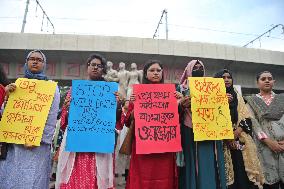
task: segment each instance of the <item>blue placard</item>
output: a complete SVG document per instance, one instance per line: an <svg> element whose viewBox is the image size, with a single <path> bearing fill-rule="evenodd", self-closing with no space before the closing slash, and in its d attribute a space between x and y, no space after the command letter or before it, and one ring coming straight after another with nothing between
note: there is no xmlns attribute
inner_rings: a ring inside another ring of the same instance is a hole
<svg viewBox="0 0 284 189"><path fill-rule="evenodd" d="M68 126L66 146L66 151L77 152L91 152L110 153L114 152L115 136L116 111L117 103L114 93L118 90L118 84L114 82L79 80L73 80L72 83L71 99L68 122Z"/></svg>

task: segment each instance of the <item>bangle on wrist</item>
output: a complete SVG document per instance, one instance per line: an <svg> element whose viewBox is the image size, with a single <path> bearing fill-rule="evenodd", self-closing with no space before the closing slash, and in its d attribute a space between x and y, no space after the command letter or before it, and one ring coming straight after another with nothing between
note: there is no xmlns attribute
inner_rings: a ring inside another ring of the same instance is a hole
<svg viewBox="0 0 284 189"><path fill-rule="evenodd" d="M259 134L257 135L259 140L263 140L268 138L268 136L263 132L259 132L261 133L257 133Z"/></svg>

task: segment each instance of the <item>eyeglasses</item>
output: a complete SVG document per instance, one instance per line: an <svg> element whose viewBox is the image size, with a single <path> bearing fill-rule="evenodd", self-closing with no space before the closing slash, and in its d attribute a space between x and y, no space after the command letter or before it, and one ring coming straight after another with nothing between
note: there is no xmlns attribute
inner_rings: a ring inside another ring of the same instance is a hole
<svg viewBox="0 0 284 189"><path fill-rule="evenodd" d="M33 61L43 63L43 59L35 57L30 57L29 56L28 61Z"/></svg>
<svg viewBox="0 0 284 189"><path fill-rule="evenodd" d="M103 65L101 64L91 63L93 64L88 63L88 66L92 67L103 68Z"/></svg>

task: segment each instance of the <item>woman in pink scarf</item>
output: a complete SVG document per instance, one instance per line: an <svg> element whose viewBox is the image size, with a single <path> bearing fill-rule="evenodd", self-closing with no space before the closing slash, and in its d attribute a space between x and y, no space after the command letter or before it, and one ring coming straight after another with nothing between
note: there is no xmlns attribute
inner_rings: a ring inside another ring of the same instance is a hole
<svg viewBox="0 0 284 189"><path fill-rule="evenodd" d="M194 142L194 135L192 125L190 94L188 82L188 77L204 77L205 71L204 64L199 60L191 60L185 69L180 81L180 84L177 90L182 93L185 97L181 100L180 105L180 112L181 134L183 152L178 154L177 158L177 162L179 167L179 188L184 189L226 189L226 185L224 163L224 158L222 152L222 144L218 142L214 141L208 141Z"/></svg>

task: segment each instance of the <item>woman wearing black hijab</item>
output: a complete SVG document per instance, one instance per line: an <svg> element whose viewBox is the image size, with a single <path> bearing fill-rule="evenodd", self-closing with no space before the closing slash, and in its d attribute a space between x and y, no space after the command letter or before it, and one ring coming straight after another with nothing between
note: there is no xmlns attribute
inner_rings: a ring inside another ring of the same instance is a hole
<svg viewBox="0 0 284 189"><path fill-rule="evenodd" d="M227 183L229 189L254 189L258 188L263 185L264 181L264 177L262 171L259 159L258 159L256 147L251 136L252 134L252 125L249 112L246 107L243 99L241 95L237 93L233 86L233 79L232 74L228 69L224 69L215 74L215 78L223 78L225 83L226 91L228 99L232 125L234 130L234 140L224 141L224 154L226 171Z"/></svg>

